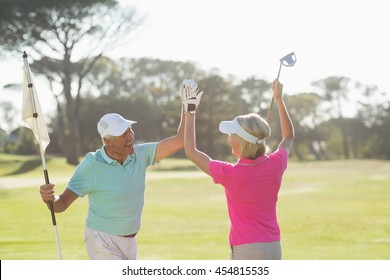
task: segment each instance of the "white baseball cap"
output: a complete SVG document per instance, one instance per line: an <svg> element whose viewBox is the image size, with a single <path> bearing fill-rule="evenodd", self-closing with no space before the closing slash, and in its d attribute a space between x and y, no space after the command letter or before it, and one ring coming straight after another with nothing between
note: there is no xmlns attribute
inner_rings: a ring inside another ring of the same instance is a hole
<svg viewBox="0 0 390 280"><path fill-rule="evenodd" d="M258 137L254 136L249 133L243 128L242 128L237 119L237 117L236 117L231 121L222 121L219 125L219 131L225 134L236 134L248 142L254 144L260 144L264 143L265 139L259 139Z"/></svg>
<svg viewBox="0 0 390 280"><path fill-rule="evenodd" d="M119 136L123 134L130 126L138 122L134 121L123 118L121 115L114 113L108 113L103 116L98 123L97 126L98 131L102 138L106 136L106 135Z"/></svg>

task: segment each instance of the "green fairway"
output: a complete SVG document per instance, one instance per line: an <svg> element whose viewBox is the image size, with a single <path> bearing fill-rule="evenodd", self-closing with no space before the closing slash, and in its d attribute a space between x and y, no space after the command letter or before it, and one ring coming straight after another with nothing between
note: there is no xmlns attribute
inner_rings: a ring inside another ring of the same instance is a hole
<svg viewBox="0 0 390 280"><path fill-rule="evenodd" d="M285 175L278 203L278 215L282 233L283 259L309 260L314 259L353 260L390 259L390 161L358 161L291 162ZM139 251L139 260L153 259L172 260L180 259L199 260L229 259L228 233L229 224L223 187L213 184L211 178L199 171L187 159L166 159L148 171L146 199L141 230L138 235ZM58 259L53 228L49 211L40 199L39 187L44 181L39 157L25 157L5 155L0 155L0 260L36 259L40 260ZM88 259L82 238L87 210L87 198L80 198L64 213L56 214L63 259ZM61 193L75 167L66 165L63 158L48 158L48 168L51 182L55 183L57 193Z"/></svg>

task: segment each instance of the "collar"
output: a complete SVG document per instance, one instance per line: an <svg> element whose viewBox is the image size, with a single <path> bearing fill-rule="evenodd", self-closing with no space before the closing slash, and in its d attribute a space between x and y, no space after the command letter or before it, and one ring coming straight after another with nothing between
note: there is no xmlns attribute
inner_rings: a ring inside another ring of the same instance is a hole
<svg viewBox="0 0 390 280"><path fill-rule="evenodd" d="M109 164L113 164L111 163L115 162L117 161L113 159L108 156L105 150L105 148L103 145L101 149L101 154L104 161L105 161Z"/></svg>
<svg viewBox="0 0 390 280"><path fill-rule="evenodd" d="M267 160L268 160L269 156L268 155L264 155L260 157L253 160L254 159L243 158L239 159L236 164L237 165L247 166L251 166L259 164Z"/></svg>
<svg viewBox="0 0 390 280"><path fill-rule="evenodd" d="M104 161L105 161L110 165L115 162L119 164L117 160L110 158L108 154L106 152L104 146L102 146L101 150L101 154ZM130 155L128 155L123 164L124 165L132 159L134 158L134 154Z"/></svg>

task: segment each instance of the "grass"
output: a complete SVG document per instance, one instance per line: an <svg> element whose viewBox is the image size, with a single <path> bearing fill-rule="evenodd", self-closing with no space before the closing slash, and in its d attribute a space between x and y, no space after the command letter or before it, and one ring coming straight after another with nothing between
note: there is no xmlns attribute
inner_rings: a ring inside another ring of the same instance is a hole
<svg viewBox="0 0 390 280"><path fill-rule="evenodd" d="M390 260L390 162L375 160L358 161L291 162L286 172L278 201L278 216L282 234L283 260ZM187 159L167 159L148 170L146 198L142 227L138 237L139 249L139 259L148 260L216 260L229 258L228 234L229 226L223 187L213 184L211 178L199 171ZM44 182L39 157L24 157L0 154L0 260L58 259L53 229L49 212L40 199L38 186ZM80 198L64 213L56 214L63 259L88 259L82 238L87 210L87 198ZM75 167L65 164L64 158L48 158L48 168L51 181L56 184L57 193L62 192Z"/></svg>

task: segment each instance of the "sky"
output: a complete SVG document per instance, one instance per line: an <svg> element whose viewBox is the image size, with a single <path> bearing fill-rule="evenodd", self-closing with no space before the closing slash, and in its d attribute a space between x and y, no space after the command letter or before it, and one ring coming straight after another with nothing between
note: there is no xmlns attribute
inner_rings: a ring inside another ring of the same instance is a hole
<svg viewBox="0 0 390 280"><path fill-rule="evenodd" d="M336 75L344 76L360 81L365 84L374 84L383 89L390 91L390 84L385 66L390 64L390 43L389 36L390 18L385 5L387 1L369 0L371 1L323 0L310 1L306 0L274 0L270 1L254 0L198 0L194 1L178 0L123 0L123 2L135 5L148 19L143 27L137 33L133 43L126 52L136 57L146 56L167 59L199 62L202 68L209 69L215 67L224 72L242 77L255 76L272 80L276 77L279 65L279 59L292 51L296 52L297 62L293 68L282 69L281 80L285 85L285 91L297 92L310 90L312 81Z"/></svg>
<svg viewBox="0 0 390 280"><path fill-rule="evenodd" d="M284 85L284 92L290 94L315 91L310 83L332 76L344 76L367 85L377 86L379 90L387 92L387 100L390 99L390 81L387 67L390 63L390 45L389 34L390 18L385 0L315 0L195 0L120 0L121 4L135 7L140 15L144 16L144 23L132 34L128 45L113 50L108 54L114 58L124 57L148 57L166 60L187 61L195 63L204 70L218 68L223 74L230 74L242 79L253 76L271 81L277 76L280 58L291 52L295 52L297 61L294 67L282 67L280 80ZM0 102L11 99L18 101L22 94L3 89L4 84L22 82L22 59L0 60ZM42 104L42 110L47 113L53 106ZM53 99L40 97L41 103L50 103Z"/></svg>

